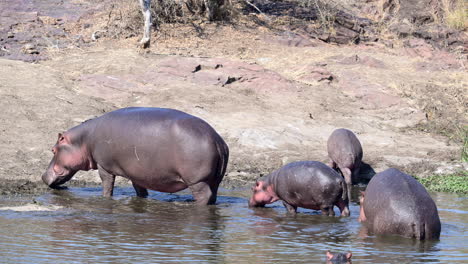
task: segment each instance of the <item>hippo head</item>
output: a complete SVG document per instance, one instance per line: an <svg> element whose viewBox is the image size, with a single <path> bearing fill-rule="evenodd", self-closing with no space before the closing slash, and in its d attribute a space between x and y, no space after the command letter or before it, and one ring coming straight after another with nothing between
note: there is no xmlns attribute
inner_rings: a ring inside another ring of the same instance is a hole
<svg viewBox="0 0 468 264"><path fill-rule="evenodd" d="M327 263L351 263L352 252L342 253L332 253L329 251L326 252L327 259Z"/></svg>
<svg viewBox="0 0 468 264"><path fill-rule="evenodd" d="M54 155L46 171L42 176L42 180L50 187L54 188L66 182L71 179L78 170L84 169L84 164L86 164L86 160L83 154L83 149L79 146L76 145L71 142L71 135L66 132L58 134L58 139L55 145L53 146L52 151Z"/></svg>
<svg viewBox="0 0 468 264"><path fill-rule="evenodd" d="M361 191L361 194L359 199L360 201L360 214L358 220L360 222L365 222L367 220L364 212L364 204L365 196L365 192Z"/></svg>
<svg viewBox="0 0 468 264"><path fill-rule="evenodd" d="M255 186L252 188L253 194L250 200L249 201L249 207L262 207L266 204L269 204L279 200L279 199L275 192L273 188L273 185L269 184L268 184L264 181L257 181Z"/></svg>

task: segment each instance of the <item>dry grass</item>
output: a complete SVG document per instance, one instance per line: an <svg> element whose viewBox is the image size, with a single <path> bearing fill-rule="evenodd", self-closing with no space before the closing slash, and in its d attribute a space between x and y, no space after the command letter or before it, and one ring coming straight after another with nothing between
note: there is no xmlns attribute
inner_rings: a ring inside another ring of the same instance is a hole
<svg viewBox="0 0 468 264"><path fill-rule="evenodd" d="M444 15L445 24L451 28L461 30L466 30L468 27L468 3L464 0L442 0L441 2Z"/></svg>

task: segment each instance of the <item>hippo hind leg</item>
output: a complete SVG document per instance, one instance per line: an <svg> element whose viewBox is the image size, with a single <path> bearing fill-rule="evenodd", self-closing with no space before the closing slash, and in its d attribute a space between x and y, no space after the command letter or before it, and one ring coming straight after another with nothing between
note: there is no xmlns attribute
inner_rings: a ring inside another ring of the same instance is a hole
<svg viewBox="0 0 468 264"><path fill-rule="evenodd" d="M349 206L349 202L340 198L336 204L337 207L339 208L341 216L350 216Z"/></svg>
<svg viewBox="0 0 468 264"><path fill-rule="evenodd" d="M200 182L190 186L189 187L193 194L195 201L196 199L196 204L202 205L206 205L213 204L216 202L218 186L210 186L208 183L204 182Z"/></svg>
<svg viewBox="0 0 468 264"><path fill-rule="evenodd" d="M132 184L135 190L138 197L146 198L148 196L148 192L147 189L144 188L132 182Z"/></svg>
<svg viewBox="0 0 468 264"><path fill-rule="evenodd" d="M345 180L347 187L347 191L348 201L351 201L352 183L352 173L350 169L348 168L340 168L341 171Z"/></svg>
<svg viewBox="0 0 468 264"><path fill-rule="evenodd" d="M324 205L320 207L321 211L323 215L331 216L335 216L335 213L333 209L333 205Z"/></svg>

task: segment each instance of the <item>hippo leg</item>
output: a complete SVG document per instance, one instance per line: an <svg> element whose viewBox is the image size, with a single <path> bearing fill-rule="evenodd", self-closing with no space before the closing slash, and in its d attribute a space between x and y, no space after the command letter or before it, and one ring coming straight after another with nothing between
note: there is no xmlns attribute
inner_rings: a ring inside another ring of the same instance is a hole
<svg viewBox="0 0 468 264"><path fill-rule="evenodd" d="M352 177L351 179L352 175L351 170L348 168L340 168L341 171L345 180L347 187L347 188L348 201L352 201L351 200Z"/></svg>
<svg viewBox="0 0 468 264"><path fill-rule="evenodd" d="M132 184L135 190L138 197L146 198L148 196L148 192L147 189L144 188L139 186L132 182Z"/></svg>
<svg viewBox="0 0 468 264"><path fill-rule="evenodd" d="M335 216L335 213L333 209L333 205L329 206L331 205L322 205L324 206L320 206L322 207L320 208L323 215L331 216Z"/></svg>
<svg viewBox="0 0 468 264"><path fill-rule="evenodd" d="M192 192L193 196L196 201L196 204L203 205L213 204L216 202L216 198L217 188L212 188L208 183L202 182L200 182L190 186L189 187Z"/></svg>
<svg viewBox="0 0 468 264"><path fill-rule="evenodd" d="M283 200L283 204L289 213L296 214L297 210L297 206L294 206L289 204L284 201Z"/></svg>
<svg viewBox="0 0 468 264"><path fill-rule="evenodd" d="M350 216L349 206L348 202L340 198L336 205L339 208L341 216Z"/></svg>
<svg viewBox="0 0 468 264"><path fill-rule="evenodd" d="M99 175L102 181L102 186L103 190L102 190L104 198L105 197L111 197L113 194L114 185L115 181L115 175L113 175L104 170L99 164L98 167Z"/></svg>

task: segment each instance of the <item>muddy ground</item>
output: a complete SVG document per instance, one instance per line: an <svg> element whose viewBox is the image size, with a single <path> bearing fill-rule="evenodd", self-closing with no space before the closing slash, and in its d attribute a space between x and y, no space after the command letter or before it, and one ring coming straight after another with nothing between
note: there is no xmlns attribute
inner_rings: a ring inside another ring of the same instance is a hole
<svg viewBox="0 0 468 264"><path fill-rule="evenodd" d="M334 129L344 127L353 130L362 142L365 161L368 165L362 174L363 180L389 167L398 167L417 175L445 173L468 167L460 161L461 142L454 131L467 124L468 78L465 67L466 61L455 54L433 48L420 39L412 39L392 44L376 42L354 45L334 45L289 31L278 31L255 23L219 24L204 22L197 25L165 24L153 36L153 43L149 52L141 53L136 47L138 36L91 38L106 22L102 4L92 5L90 1L57 1L9 0L0 2L0 45L0 118L1 122L0 163L1 194L45 191L40 178L52 156L50 149L55 142L58 133L89 119L118 108L130 106L168 107L182 110L205 119L225 138L231 152L227 175L223 183L226 188L251 183L256 178L291 161L304 160L327 161L326 140ZM76 174L74 184L86 185L101 182L95 171Z"/></svg>

